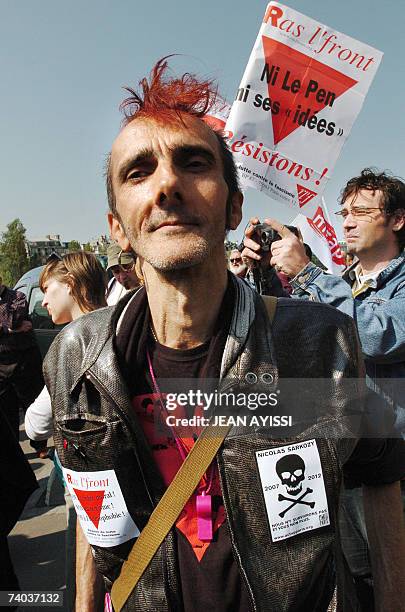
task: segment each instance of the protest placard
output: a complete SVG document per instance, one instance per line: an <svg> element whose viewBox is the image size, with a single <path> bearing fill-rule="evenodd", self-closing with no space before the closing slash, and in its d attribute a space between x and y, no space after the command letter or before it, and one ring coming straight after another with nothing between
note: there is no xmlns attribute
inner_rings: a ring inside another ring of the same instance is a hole
<svg viewBox="0 0 405 612"><path fill-rule="evenodd" d="M255 188L310 218L314 217L321 203L321 197L343 145L361 108L368 90L382 58L382 52L332 29L290 8L276 2L270 2L234 101L226 126L226 134L237 164L242 185Z"/></svg>
<svg viewBox="0 0 405 612"><path fill-rule="evenodd" d="M128 511L117 476L114 470L106 470L91 472L79 472L62 467L65 482L71 496L82 530L88 541L92 545L103 547L113 547L139 536L139 530Z"/></svg>

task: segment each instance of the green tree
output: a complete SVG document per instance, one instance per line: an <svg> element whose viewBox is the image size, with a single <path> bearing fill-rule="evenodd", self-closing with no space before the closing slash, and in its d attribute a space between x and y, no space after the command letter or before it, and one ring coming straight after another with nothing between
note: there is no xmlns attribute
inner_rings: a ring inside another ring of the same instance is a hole
<svg viewBox="0 0 405 612"><path fill-rule="evenodd" d="M93 252L93 248L92 247L90 244L91 243L86 243L84 244L83 245L83 250L89 252Z"/></svg>
<svg viewBox="0 0 405 612"><path fill-rule="evenodd" d="M81 250L81 247L79 242L75 240L71 240L68 245L68 250L71 252Z"/></svg>
<svg viewBox="0 0 405 612"><path fill-rule="evenodd" d="M2 238L0 242L0 275L3 279L3 283L12 287L16 282L30 267L30 262L27 256L25 244L25 235L26 231L20 219L16 219L7 225L6 231L2 233Z"/></svg>

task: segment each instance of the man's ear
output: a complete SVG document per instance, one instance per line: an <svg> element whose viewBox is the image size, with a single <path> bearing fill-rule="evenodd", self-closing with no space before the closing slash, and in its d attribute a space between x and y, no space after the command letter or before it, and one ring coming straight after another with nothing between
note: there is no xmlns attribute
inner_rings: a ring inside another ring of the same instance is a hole
<svg viewBox="0 0 405 612"><path fill-rule="evenodd" d="M242 214L243 194L239 191L232 195L231 200L230 212L229 217L229 229L234 230L238 227L240 223L242 218Z"/></svg>
<svg viewBox="0 0 405 612"><path fill-rule="evenodd" d="M123 251L130 251L131 247L130 243L127 238L120 222L110 211L108 214L108 222L110 231L110 235L119 245Z"/></svg>
<svg viewBox="0 0 405 612"><path fill-rule="evenodd" d="M393 218L394 222L392 227L393 231L399 231L404 227L405 223L405 212L403 211L399 212L398 210L398 213L394 213Z"/></svg>

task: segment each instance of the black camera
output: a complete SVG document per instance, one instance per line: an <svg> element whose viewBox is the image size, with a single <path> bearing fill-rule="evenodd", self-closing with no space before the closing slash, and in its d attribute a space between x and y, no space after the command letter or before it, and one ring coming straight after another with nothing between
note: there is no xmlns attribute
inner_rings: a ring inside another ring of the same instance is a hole
<svg viewBox="0 0 405 612"><path fill-rule="evenodd" d="M281 239L281 237L276 230L275 230L269 225L265 223L260 223L255 226L255 237L260 245L262 251L267 252L270 250L272 244L276 241ZM295 234L299 239L300 237L299 230L294 226L285 225L285 227Z"/></svg>

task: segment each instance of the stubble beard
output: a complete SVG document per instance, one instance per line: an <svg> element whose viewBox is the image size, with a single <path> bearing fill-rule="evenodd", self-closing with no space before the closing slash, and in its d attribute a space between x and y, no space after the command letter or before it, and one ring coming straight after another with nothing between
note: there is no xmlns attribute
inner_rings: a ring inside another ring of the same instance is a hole
<svg viewBox="0 0 405 612"><path fill-rule="evenodd" d="M154 249L143 239L136 239L130 228L126 228L126 236L129 241L134 252L156 270L163 273L169 273L188 269L198 265L207 260L211 255L215 248L219 243L223 244L223 238L215 240L207 239L206 237L195 235L189 236L188 240L181 239L175 245L175 237L170 238Z"/></svg>

